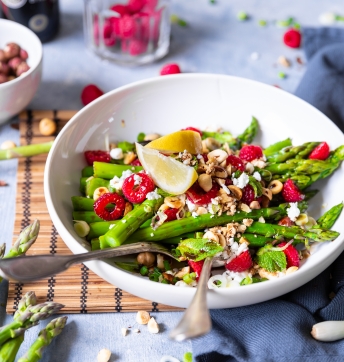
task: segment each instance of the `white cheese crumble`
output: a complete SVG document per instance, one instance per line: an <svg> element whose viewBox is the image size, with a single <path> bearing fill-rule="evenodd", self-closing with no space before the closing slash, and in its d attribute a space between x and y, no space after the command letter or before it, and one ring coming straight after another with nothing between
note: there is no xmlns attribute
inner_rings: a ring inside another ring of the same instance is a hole
<svg viewBox="0 0 344 362"><path fill-rule="evenodd" d="M142 177L136 174L134 176L134 185L140 185L140 184L142 181Z"/></svg>
<svg viewBox="0 0 344 362"><path fill-rule="evenodd" d="M198 216L197 212L192 212L192 217L197 218L199 215Z"/></svg>
<svg viewBox="0 0 344 362"><path fill-rule="evenodd" d="M289 203L290 207L290 208L287 209L287 214L289 218L293 221L295 221L300 214L300 211L298 207L298 203L296 202L294 203Z"/></svg>
<svg viewBox="0 0 344 362"><path fill-rule="evenodd" d="M124 155L123 156L123 152L121 148L114 148L112 149L111 149L110 153L110 157L113 159L118 160L123 159Z"/></svg>
<svg viewBox="0 0 344 362"><path fill-rule="evenodd" d="M222 185L221 186L226 193L226 194L230 194L230 191L228 187L224 184Z"/></svg>
<svg viewBox="0 0 344 362"><path fill-rule="evenodd" d="M260 223L265 223L265 220L263 216L260 216L258 220Z"/></svg>
<svg viewBox="0 0 344 362"><path fill-rule="evenodd" d="M115 227L115 224L111 224L109 227L109 229L113 229L111 228Z"/></svg>
<svg viewBox="0 0 344 362"><path fill-rule="evenodd" d="M233 174L232 178L233 184L238 187L242 189L247 185L249 181L249 177L246 173L242 173L239 177L240 178L235 178Z"/></svg>
<svg viewBox="0 0 344 362"><path fill-rule="evenodd" d="M199 154L196 156L198 160L202 159L204 157L200 154Z"/></svg>
<svg viewBox="0 0 344 362"><path fill-rule="evenodd" d="M150 236L153 237L154 237L154 233L151 233Z"/></svg>
<svg viewBox="0 0 344 362"><path fill-rule="evenodd" d="M256 171L256 172L253 173L253 177L258 181L261 181L261 177L260 173Z"/></svg>
<svg viewBox="0 0 344 362"><path fill-rule="evenodd" d="M117 190L121 190L123 185L124 180L128 177L132 175L134 173L130 170L125 170L124 172L123 170L121 177L114 176L114 178L110 180L110 186L115 189Z"/></svg>
<svg viewBox="0 0 344 362"><path fill-rule="evenodd" d="M156 200L160 198L162 196L158 194L158 193L156 188L155 190L148 193L147 192L146 199L151 200Z"/></svg>
<svg viewBox="0 0 344 362"><path fill-rule="evenodd" d="M192 212L196 210L197 208L197 206L192 202L188 199L185 200L187 201L185 201L188 208L190 212Z"/></svg>
<svg viewBox="0 0 344 362"><path fill-rule="evenodd" d="M323 25L331 25L335 23L336 22L336 18L335 14L330 12L325 12L327 13L322 13L319 17L319 22Z"/></svg>

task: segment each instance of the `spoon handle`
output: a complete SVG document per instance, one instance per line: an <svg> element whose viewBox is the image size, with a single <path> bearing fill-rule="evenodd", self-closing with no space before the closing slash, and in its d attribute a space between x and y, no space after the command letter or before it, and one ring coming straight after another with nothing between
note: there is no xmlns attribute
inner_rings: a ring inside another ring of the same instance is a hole
<svg viewBox="0 0 344 362"><path fill-rule="evenodd" d="M172 331L169 336L169 338L177 341L181 341L201 336L207 333L211 330L212 324L210 314L207 305L207 284L212 264L213 257L207 257L205 260L195 294L190 304L179 323Z"/></svg>

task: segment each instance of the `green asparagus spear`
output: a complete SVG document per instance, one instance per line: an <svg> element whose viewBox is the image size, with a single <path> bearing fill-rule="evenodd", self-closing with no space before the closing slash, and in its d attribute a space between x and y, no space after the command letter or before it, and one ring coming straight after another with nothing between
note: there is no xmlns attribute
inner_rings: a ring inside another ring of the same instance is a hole
<svg viewBox="0 0 344 362"><path fill-rule="evenodd" d="M0 345L2 345L11 338L14 338L24 333L27 329L32 327L36 325L40 320L46 319L57 312L64 307L62 304L51 302L48 302L40 304L34 306L30 306L23 311L19 311L19 310L15 313L13 321L0 329Z"/></svg>
<svg viewBox="0 0 344 362"><path fill-rule="evenodd" d="M244 132L237 137L237 147L238 149L242 147L243 144L248 144L252 143L253 140L257 133L259 129L259 125L257 119L254 117L252 117L252 120L250 124L244 131Z"/></svg>
<svg viewBox="0 0 344 362"><path fill-rule="evenodd" d="M9 149L4 150L0 150L0 160L4 160L22 157L29 157L41 154L48 153L50 150L53 143L53 141L48 142L40 144L35 144L24 146L17 147Z"/></svg>
<svg viewBox="0 0 344 362"><path fill-rule="evenodd" d="M317 225L314 226L314 228L320 227L319 228L327 230L331 228L334 224L340 215L343 209L343 203L339 203L341 204L336 205L323 214L317 221Z"/></svg>
<svg viewBox="0 0 344 362"><path fill-rule="evenodd" d="M86 182L86 186L85 191L86 197L91 198L93 198L94 192L97 188L102 187L106 187L108 190L110 186L110 182L111 181L100 178L92 177L93 178L89 178Z"/></svg>
<svg viewBox="0 0 344 362"><path fill-rule="evenodd" d="M130 242L145 241L163 241L167 236L170 238L182 235L183 234L214 226L226 224L232 222L239 222L246 218L257 219L262 216L267 219L276 217L280 213L284 211L280 208L264 208L257 210L253 210L249 213L241 211L232 215L223 214L220 216L208 214L204 214L197 217L187 217L183 219L171 221L167 223L162 224L158 229L154 230L153 228L149 227L137 231L126 241Z"/></svg>
<svg viewBox="0 0 344 362"><path fill-rule="evenodd" d="M85 195L86 189L86 179L87 181L89 177L81 177L80 180L79 190L82 195Z"/></svg>
<svg viewBox="0 0 344 362"><path fill-rule="evenodd" d="M9 251L4 257L4 259L6 258L10 258L19 256L25 254L27 251L36 240L39 232L40 224L39 222L36 218L33 223L24 228L21 232L17 240L13 245Z"/></svg>
<svg viewBox="0 0 344 362"><path fill-rule="evenodd" d="M110 225L114 225L122 221L118 220L115 220L113 221L102 221L94 222L89 224L90 228L90 230L86 238L90 241L91 240L95 238L97 238L107 233L112 226Z"/></svg>
<svg viewBox="0 0 344 362"><path fill-rule="evenodd" d="M242 237L246 239L249 243L249 246L252 247L261 247L267 244L268 243L270 243L275 239L261 235L246 233L246 232L242 234Z"/></svg>
<svg viewBox="0 0 344 362"><path fill-rule="evenodd" d="M14 362L19 349L21 345L24 340L24 333L17 337L9 339L1 346L0 351L0 361L3 362Z"/></svg>
<svg viewBox="0 0 344 362"><path fill-rule="evenodd" d="M124 216L115 226L107 231L105 235L99 237L101 249L108 247L114 247L119 246L132 234L140 227L140 225L148 219L151 218L161 205L163 201L162 196L157 199L151 200L145 200L142 204L135 208Z"/></svg>
<svg viewBox="0 0 344 362"><path fill-rule="evenodd" d="M302 145L298 146L292 146L284 148L278 152L272 155L267 157L267 161L270 163L279 163L284 162L289 159L296 158L296 159L301 158L307 157L316 146L319 145L319 142L307 142Z"/></svg>
<svg viewBox="0 0 344 362"><path fill-rule="evenodd" d="M74 212L75 211L94 211L93 204L94 204L94 200L92 199L80 196L72 196L71 199Z"/></svg>
<svg viewBox="0 0 344 362"><path fill-rule="evenodd" d="M284 148L292 146L292 143L290 138L287 138L286 140L280 141L269 146L263 150L264 155L267 157L271 156L277 152L278 152Z"/></svg>
<svg viewBox="0 0 344 362"><path fill-rule="evenodd" d="M93 176L93 166L85 166L82 170L82 177L88 177L86 178Z"/></svg>
<svg viewBox="0 0 344 362"><path fill-rule="evenodd" d="M344 160L344 145L342 145L338 147L338 148L331 152L329 158L327 160L335 163L338 162L340 162Z"/></svg>
<svg viewBox="0 0 344 362"><path fill-rule="evenodd" d="M140 171L144 169L140 166L124 165L120 165L108 163L98 162L93 162L94 177L99 178L106 179L110 180L116 176L121 177L123 172L127 170L130 170L135 173Z"/></svg>
<svg viewBox="0 0 344 362"><path fill-rule="evenodd" d="M61 317L54 319L49 323L48 323L46 327L40 331L38 337L30 347L26 354L23 357L19 358L18 362L35 362L39 361L42 357L42 353L47 346L51 343L52 339L60 334L65 326L67 319L66 315L65 317Z"/></svg>
<svg viewBox="0 0 344 362"><path fill-rule="evenodd" d="M99 215L98 217L94 211L74 211L73 214L73 220L81 220L86 222L88 223L101 222L104 220L99 217Z"/></svg>
<svg viewBox="0 0 344 362"><path fill-rule="evenodd" d="M217 141L221 144L226 143L230 146L238 144L236 139L231 133L227 131L221 132L214 132L202 131L202 139L211 138L215 139Z"/></svg>

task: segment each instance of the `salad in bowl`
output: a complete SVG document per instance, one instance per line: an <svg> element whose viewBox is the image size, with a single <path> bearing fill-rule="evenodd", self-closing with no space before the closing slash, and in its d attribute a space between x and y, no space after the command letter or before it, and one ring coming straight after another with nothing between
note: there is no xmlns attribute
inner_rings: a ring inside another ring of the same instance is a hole
<svg viewBox="0 0 344 362"><path fill-rule="evenodd" d="M279 296L303 285L329 266L344 249L344 229L342 207L344 192L340 186L344 180L343 153L344 136L328 118L309 104L280 89L245 79L215 74L183 74L144 80L111 91L80 110L59 133L48 156L44 178L44 191L49 213L59 234L74 254L94 249L114 248L123 244L143 241L163 244L173 252L174 258L144 253L128 258L93 261L84 263L94 272L110 283L142 298L177 307L187 307L194 295L204 258L213 258L213 268L209 276L207 297L209 308L228 308L256 303Z"/></svg>

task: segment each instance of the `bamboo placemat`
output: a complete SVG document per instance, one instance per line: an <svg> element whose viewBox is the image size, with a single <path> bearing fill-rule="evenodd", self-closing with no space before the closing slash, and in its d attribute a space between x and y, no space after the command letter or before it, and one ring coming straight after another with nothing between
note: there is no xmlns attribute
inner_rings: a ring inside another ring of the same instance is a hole
<svg viewBox="0 0 344 362"><path fill-rule="evenodd" d="M134 312L138 310L157 311L176 311L181 309L145 300L130 294L121 289L106 282L82 264L73 266L65 272L43 280L31 283L9 283L9 290L6 311L10 314L14 313L23 294L31 290L35 291L39 302L52 301L62 303L66 306L60 313L90 313L113 312ZM26 255L44 254L72 254L57 232L51 220L46 206L43 189L43 179L46 155L40 155L33 157L19 159L17 177L16 209L13 241L15 241L21 230L36 218L40 221L40 233L35 243ZM40 135L38 124L40 120L45 117L53 119L57 125L57 134L77 111L37 111L23 111L19 117L20 141L22 145L41 143L53 140L54 136L48 137Z"/></svg>

